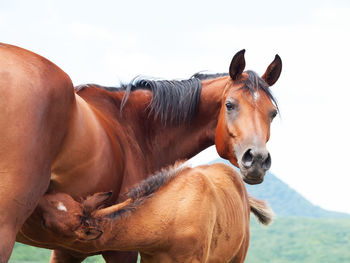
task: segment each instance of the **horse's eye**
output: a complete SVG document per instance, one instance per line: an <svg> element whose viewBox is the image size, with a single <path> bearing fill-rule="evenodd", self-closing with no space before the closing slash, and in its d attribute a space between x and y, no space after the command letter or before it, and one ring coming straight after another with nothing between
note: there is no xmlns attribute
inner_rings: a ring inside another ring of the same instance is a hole
<svg viewBox="0 0 350 263"><path fill-rule="evenodd" d="M225 103L227 110L230 110L228 111L233 110L235 109L235 105L231 102L226 102L226 105Z"/></svg>
<svg viewBox="0 0 350 263"><path fill-rule="evenodd" d="M270 115L271 121L277 116L277 111L273 111Z"/></svg>

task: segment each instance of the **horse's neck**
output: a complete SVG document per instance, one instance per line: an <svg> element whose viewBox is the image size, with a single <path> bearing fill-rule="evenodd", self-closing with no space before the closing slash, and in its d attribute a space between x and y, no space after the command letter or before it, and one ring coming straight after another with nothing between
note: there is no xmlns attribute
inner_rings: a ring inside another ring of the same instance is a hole
<svg viewBox="0 0 350 263"><path fill-rule="evenodd" d="M51 186L58 190L64 190L74 196L76 185L71 182L71 178L79 178L79 180L94 180L94 186L86 184L86 188L80 187L76 195L84 195L95 192L99 189L120 191L119 189L123 192L156 171L177 161L190 158L206 148L214 144L215 130L220 109L222 96L226 82L226 77L202 81L202 90L197 113L194 119L189 123L165 126L159 121L154 121L145 109L150 102L152 95L149 91L142 90L132 91L120 115L120 103L123 97L124 92L107 93L100 88L94 87L83 89L76 97L77 102L71 122L71 127L67 133L65 140L52 168L53 174ZM127 176L114 176L122 173ZM106 162L112 165L101 165ZM118 185L118 190L113 188ZM111 180L114 185L110 185Z"/></svg>
<svg viewBox="0 0 350 263"><path fill-rule="evenodd" d="M202 83L202 90L197 113L195 118L189 123L185 123L175 126L164 127L160 122L156 124L156 129L153 128L154 134L149 138L150 142L147 144L153 147L147 150L150 163L154 164L154 170L158 170L163 167L173 164L175 161L188 159L192 157L215 143L215 131L220 110L223 91L226 83L226 77L204 81Z"/></svg>

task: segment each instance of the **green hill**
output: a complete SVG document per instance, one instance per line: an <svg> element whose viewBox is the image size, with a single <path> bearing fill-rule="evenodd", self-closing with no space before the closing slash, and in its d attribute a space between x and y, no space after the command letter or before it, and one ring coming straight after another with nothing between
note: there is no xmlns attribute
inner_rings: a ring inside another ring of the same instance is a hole
<svg viewBox="0 0 350 263"><path fill-rule="evenodd" d="M264 227L255 222L255 218L251 220L251 239L247 257L246 263L262 263L266 262L271 263L346 263L350 262L350 219L303 218L278 218L268 227Z"/></svg>
<svg viewBox="0 0 350 263"><path fill-rule="evenodd" d="M302 196L297 192L279 179L274 175L268 172L263 183L258 185L246 185L249 193L256 197L262 199L267 200L272 208L278 216L295 216L300 217L323 218L350 218L350 215L344 213L334 212L326 210L314 205L309 201Z"/></svg>

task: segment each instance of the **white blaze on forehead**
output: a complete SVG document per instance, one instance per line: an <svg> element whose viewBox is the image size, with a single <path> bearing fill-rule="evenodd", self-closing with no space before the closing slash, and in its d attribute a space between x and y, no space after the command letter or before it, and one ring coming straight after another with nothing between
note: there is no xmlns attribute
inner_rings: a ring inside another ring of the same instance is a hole
<svg viewBox="0 0 350 263"><path fill-rule="evenodd" d="M57 208L58 210L67 212L67 208L65 206L62 202L59 202L57 206Z"/></svg>
<svg viewBox="0 0 350 263"><path fill-rule="evenodd" d="M253 98L255 102L259 97L259 95L258 91L256 91L253 93Z"/></svg>

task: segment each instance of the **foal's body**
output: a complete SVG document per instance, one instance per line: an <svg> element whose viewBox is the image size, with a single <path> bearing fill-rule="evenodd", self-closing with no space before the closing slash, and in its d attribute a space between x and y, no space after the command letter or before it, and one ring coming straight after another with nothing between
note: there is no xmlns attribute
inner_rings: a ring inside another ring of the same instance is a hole
<svg viewBox="0 0 350 263"><path fill-rule="evenodd" d="M243 73L245 63L242 51L232 59L229 75L209 76L187 80L188 86L193 88L192 82L200 84L198 100L192 99L194 93L188 92L181 96L171 95L186 90L178 87L175 93L169 94L163 90L152 90L146 85L138 84L132 88L127 100L124 99L128 89L115 89L111 91L96 85L87 85L76 92L68 75L51 62L36 54L11 45L0 44L0 176L0 263L8 262L15 240L30 245L55 249L51 262L82 262L87 255L75 253L67 244L62 245L51 241L56 237L44 235L35 208L45 192L62 191L74 197L87 196L96 192L113 190L112 203L134 185L161 168L173 163L177 160L190 158L211 145L216 144L219 154L241 168L245 180L250 183L260 183L271 161L264 144L269 138L271 114L276 109L265 86L273 85L280 73L281 63L279 59L275 59L268 68L262 79L254 75L258 81L247 85L250 73ZM136 262L136 252L127 260L124 254L103 253L107 262ZM195 107L195 114L189 118L182 118L189 109L180 107L184 100ZM157 95L162 101L162 105L151 111L152 102ZM237 104L236 109L226 108L228 98ZM253 91L259 94L259 99L253 102L249 95ZM158 109L163 113L159 118ZM172 121L173 116L178 122ZM261 82L265 85L262 90Z"/></svg>
<svg viewBox="0 0 350 263"><path fill-rule="evenodd" d="M249 243L249 218L251 209L260 216L264 216L265 223L271 219L267 205L253 198L248 196L242 180L237 172L230 167L223 164L215 164L190 168L177 168L164 171L142 183L128 194L129 198L123 203L102 209L93 209L68 198L63 194L46 195L40 205L48 231L54 231L58 238L68 238L63 243L70 241L72 247L79 251L92 252L103 250L113 250L140 251L142 262L244 262ZM85 243L77 240L96 239Z"/></svg>

